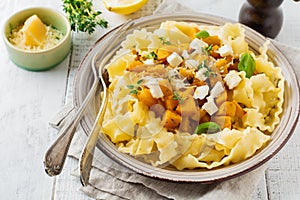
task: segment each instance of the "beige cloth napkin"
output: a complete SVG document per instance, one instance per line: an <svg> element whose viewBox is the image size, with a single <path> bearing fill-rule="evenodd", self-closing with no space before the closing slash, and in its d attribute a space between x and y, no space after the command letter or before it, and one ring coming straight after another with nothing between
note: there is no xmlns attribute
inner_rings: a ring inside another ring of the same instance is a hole
<svg viewBox="0 0 300 200"><path fill-rule="evenodd" d="M188 199L192 200L195 199L229 199L233 200L238 199L251 199L252 196L260 180L264 175L266 164L244 175L223 182L211 184L187 183L178 183L165 181L149 178L131 171L116 163L101 152L101 151L96 148L94 158L93 167L91 171L90 185L86 187L82 187L81 190L88 195L96 199ZM80 128L78 129L71 145L69 154L70 158L78 160L79 157L86 140L86 136ZM287 57L297 72L297 74L300 74L300 67L297 66L300 61L300 49L291 48L275 41L274 42L277 46ZM163 4L157 9L156 13L160 13L178 11L191 11L185 8L173 0L165 0ZM78 175L77 169L73 175Z"/></svg>

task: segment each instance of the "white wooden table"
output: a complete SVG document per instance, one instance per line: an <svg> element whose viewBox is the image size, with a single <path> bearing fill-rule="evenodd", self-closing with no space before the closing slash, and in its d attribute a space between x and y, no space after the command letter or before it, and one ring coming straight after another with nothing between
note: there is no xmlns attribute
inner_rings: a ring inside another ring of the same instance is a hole
<svg viewBox="0 0 300 200"><path fill-rule="evenodd" d="M65 168L60 176L53 178L48 177L44 171L43 164L44 153L57 136L57 131L48 125L49 119L70 99L73 78L81 58L94 41L87 43L78 42L75 35L71 54L58 66L50 71L42 72L29 72L16 67L8 58L2 39L0 41L0 133L0 199L40 199L91 199L77 190L80 186L79 180L70 174L77 164L67 160ZM269 166L252 199L300 199L300 136L298 127L286 146L269 162ZM300 47L300 3L296 3L291 0L285 0L282 6L284 11L284 25L276 40L291 46ZM218 15L237 20L240 7L244 0L187 0L183 1L177 0L184 5L196 11ZM35 6L47 6L62 11L62 0L0 0L0 23L2 29L4 20L13 13L26 7ZM94 0L95 6L101 5L101 0ZM108 18L113 19L113 15Z"/></svg>

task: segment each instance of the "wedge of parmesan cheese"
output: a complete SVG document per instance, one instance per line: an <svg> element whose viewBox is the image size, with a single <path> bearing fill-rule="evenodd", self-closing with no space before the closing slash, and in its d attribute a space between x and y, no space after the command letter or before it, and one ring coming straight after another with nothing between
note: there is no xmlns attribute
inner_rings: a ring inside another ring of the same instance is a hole
<svg viewBox="0 0 300 200"><path fill-rule="evenodd" d="M25 22L23 27L21 31L23 32L24 38L24 44L27 45L37 45L42 46L46 39L47 35L47 28L46 26L40 19L37 15L32 15L32 16L28 18Z"/></svg>

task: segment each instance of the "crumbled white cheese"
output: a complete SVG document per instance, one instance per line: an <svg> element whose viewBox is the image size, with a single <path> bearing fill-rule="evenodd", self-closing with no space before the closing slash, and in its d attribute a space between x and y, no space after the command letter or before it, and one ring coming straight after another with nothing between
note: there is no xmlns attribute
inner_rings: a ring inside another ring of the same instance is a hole
<svg viewBox="0 0 300 200"><path fill-rule="evenodd" d="M183 50L182 54L180 55L186 60L190 58L188 57L190 57L188 52L186 51L188 50Z"/></svg>
<svg viewBox="0 0 300 200"><path fill-rule="evenodd" d="M167 60L169 64L173 67L178 67L183 61L183 59L175 52L174 52L169 56L168 55Z"/></svg>
<svg viewBox="0 0 300 200"><path fill-rule="evenodd" d="M155 64L153 59L145 59L147 60L143 60L142 62L147 65L154 65Z"/></svg>
<svg viewBox="0 0 300 200"><path fill-rule="evenodd" d="M232 46L226 45L221 46L218 50L218 53L223 57L231 55L233 55L233 51L231 47Z"/></svg>
<svg viewBox="0 0 300 200"><path fill-rule="evenodd" d="M168 76L171 77L178 76L179 75L179 71L178 73L177 69L172 69L168 71Z"/></svg>
<svg viewBox="0 0 300 200"><path fill-rule="evenodd" d="M175 79L171 79L171 83L172 87L175 91L182 89L180 88L185 88L186 86L185 82L183 81L185 80Z"/></svg>
<svg viewBox="0 0 300 200"><path fill-rule="evenodd" d="M222 92L224 92L225 89L220 81L218 81L215 85L210 92L210 96L214 98L219 96Z"/></svg>
<svg viewBox="0 0 300 200"><path fill-rule="evenodd" d="M185 60L185 66L188 68L193 69L197 69L199 65L199 61L191 59L187 60Z"/></svg>
<svg viewBox="0 0 300 200"><path fill-rule="evenodd" d="M202 48L204 48L208 46L208 44L197 38L195 38L190 44L189 46L191 49L202 50Z"/></svg>
<svg viewBox="0 0 300 200"><path fill-rule="evenodd" d="M144 77L144 83L142 83L150 89L150 94L151 92L152 97L157 98L162 98L164 95L159 85L158 80L152 77Z"/></svg>
<svg viewBox="0 0 300 200"><path fill-rule="evenodd" d="M197 87L194 93L194 96L192 96L196 99L198 99L203 100L208 94L209 90L209 86L208 85L205 85Z"/></svg>
<svg viewBox="0 0 300 200"><path fill-rule="evenodd" d="M239 73L233 70L232 70L225 76L224 80L226 83L229 89L232 89L236 87L242 80L242 78L237 74Z"/></svg>
<svg viewBox="0 0 300 200"><path fill-rule="evenodd" d="M204 74L206 74L208 70L206 68L202 68L196 72L195 77L196 78L202 81L205 81L207 78L208 77Z"/></svg>
<svg viewBox="0 0 300 200"><path fill-rule="evenodd" d="M202 107L209 115L212 115L218 111L218 108L215 103L213 97L209 96L208 98L207 96L207 102L205 103L204 104Z"/></svg>

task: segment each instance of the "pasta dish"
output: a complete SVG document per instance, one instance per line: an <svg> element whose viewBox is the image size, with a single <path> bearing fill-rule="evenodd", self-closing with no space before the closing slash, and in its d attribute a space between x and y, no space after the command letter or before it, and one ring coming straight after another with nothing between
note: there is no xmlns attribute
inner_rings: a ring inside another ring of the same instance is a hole
<svg viewBox="0 0 300 200"><path fill-rule="evenodd" d="M244 30L241 25L228 23L221 26L198 25L193 23L170 21L161 22L160 28L150 31L145 29L137 30L127 36L122 43L121 48L106 67L109 77L110 84L108 88L108 102L101 131L114 143L120 152L128 154L144 161L154 166L163 166L170 165L179 170L201 168L210 169L243 161L252 156L270 142L270 136L279 123L284 99L284 80L280 68L270 61L267 55L267 43L262 46L259 52L253 52L246 41Z"/></svg>

